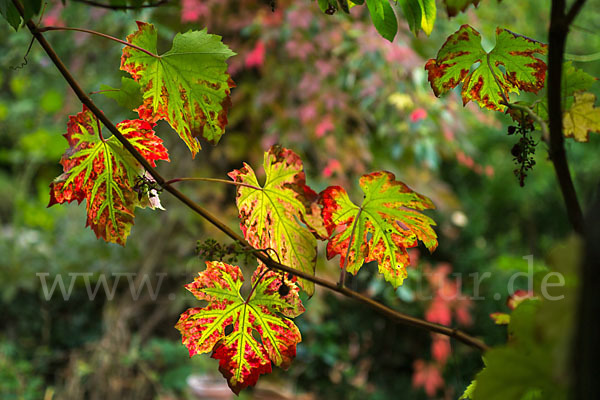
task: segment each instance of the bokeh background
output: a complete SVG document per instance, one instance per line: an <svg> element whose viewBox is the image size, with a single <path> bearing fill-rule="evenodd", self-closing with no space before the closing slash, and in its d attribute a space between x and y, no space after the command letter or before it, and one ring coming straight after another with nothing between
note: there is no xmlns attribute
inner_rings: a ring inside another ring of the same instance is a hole
<svg viewBox="0 0 600 400"><path fill-rule="evenodd" d="M488 314L506 310L507 282L514 272L528 270L524 256L531 255L541 265L548 250L568 235L569 227L545 144L537 145L535 168L520 188L510 150L518 138L507 135L508 116L486 112L471 103L464 108L456 93L437 100L429 87L423 65L461 24L469 23L482 33L484 47L492 49L497 25L545 42L548 23L548 2L482 1L480 7L449 20L441 6L432 36L413 36L400 14L400 31L392 44L377 34L364 7L353 8L351 16L322 14L314 1L278 1L274 12L269 2L254 0L172 0L158 8L124 12L103 9L76 2L47 1L43 25L84 27L123 38L136 29L135 20L150 21L159 28L159 51L167 51L176 32L205 28L218 35L238 54L230 60L230 72L236 84L227 132L216 147L208 145L194 158L165 122L156 128L169 149L172 162L158 166L164 177L223 177L245 161L259 169L264 152L275 142L296 151L303 159L309 185L318 191L332 184L342 185L359 200L358 178L365 173L385 168L417 191L433 198L440 245L434 255L421 248L413 249L408 281L396 291L380 277L376 265L367 265L347 284L402 312L457 327L494 345L506 341L506 328L494 325ZM100 242L85 225L85 208L76 204L48 207L48 184L62 172L58 162L67 145L63 137L68 116L79 112L82 106L36 42L21 68L31 37L25 29L15 33L4 20L0 22L0 393L1 399L194 399L232 397L217 369L217 362L207 355L190 358L173 324L196 300L182 288L204 264L195 247L210 238L227 245L230 241L167 194L161 196L166 211L139 210L126 247ZM256 388L240 394L245 399L457 399L482 365L480 354L456 341L391 322L359 304L318 288L315 295L305 303L308 312L296 320L304 338L292 367L261 378ZM47 32L48 39L87 92L99 91L101 83L117 87L124 73L119 70L121 45L83 33ZM69 273L90 273L92 289L104 273L147 273L158 296L144 289L136 301L124 279L111 297L102 290L91 301L83 278L75 279L69 301L57 293L46 301L38 273L47 273L49 286L59 273L70 284ZM577 190L585 207L593 198L600 169L600 139L594 135L588 144L566 143ZM180 189L234 227L238 225L233 186L186 181ZM600 52L600 7L591 5L578 19L566 50L571 56ZM114 122L136 117L99 93L92 97ZM322 247L316 273L335 280L339 272L338 259L326 261ZM473 272L493 274L479 289L480 300L473 300ZM600 63L592 58L575 66L600 77Z"/></svg>

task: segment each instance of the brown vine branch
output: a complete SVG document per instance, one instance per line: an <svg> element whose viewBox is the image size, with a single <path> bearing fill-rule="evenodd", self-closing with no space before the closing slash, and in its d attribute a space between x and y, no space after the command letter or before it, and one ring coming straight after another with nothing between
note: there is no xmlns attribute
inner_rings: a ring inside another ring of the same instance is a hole
<svg viewBox="0 0 600 400"><path fill-rule="evenodd" d="M571 8L568 15L565 15L566 0L552 0L549 34L548 71L548 88L547 95L548 105L550 145L549 153L565 203L569 220L576 233L583 234L584 230L584 223L583 216L571 176L564 146L562 96L562 74L563 58L569 26L585 2L585 0L577 0Z"/></svg>
<svg viewBox="0 0 600 400"><path fill-rule="evenodd" d="M169 3L169 0L161 0L155 3L146 4L138 5L111 5L97 2L90 0L73 0L73 2L86 4L91 6L96 7L114 10L134 10L146 8L154 8Z"/></svg>
<svg viewBox="0 0 600 400"><path fill-rule="evenodd" d="M160 58L160 56L138 46L123 40L114 37L103 33L91 30L81 28L69 27L45 26L47 27L43 27L37 28L40 33L48 31L75 31L82 32L98 36L115 41L126 46L131 47L135 49L145 53L155 58Z"/></svg>
<svg viewBox="0 0 600 400"><path fill-rule="evenodd" d="M253 248L245 239L204 208L190 199L166 181L131 144L95 104L71 74L59 57L32 20L28 20L26 25L80 100L124 146L139 163L144 167L157 183L192 210L201 216L231 238L247 248ZM372 308L383 315L396 322L452 337L470 346L486 352L489 348L484 342L457 329L423 320L394 310L362 294L344 287L340 287L335 283L290 267L275 261L269 256L261 252L257 252L257 258L269 267L292 274L338 293L354 299ZM18 0L12 0L20 14L24 15L23 7Z"/></svg>

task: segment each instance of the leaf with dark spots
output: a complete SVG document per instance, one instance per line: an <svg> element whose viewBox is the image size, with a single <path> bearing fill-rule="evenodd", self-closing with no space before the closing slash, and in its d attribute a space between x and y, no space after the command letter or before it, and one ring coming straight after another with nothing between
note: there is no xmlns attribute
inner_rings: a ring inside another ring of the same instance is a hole
<svg viewBox="0 0 600 400"><path fill-rule="evenodd" d="M377 261L379 270L394 287L398 287L407 276L406 267L409 263L407 248L415 247L420 239L431 252L437 247L437 236L432 227L436 222L418 211L435 207L428 198L413 191L403 183L395 180L395 176L391 172L381 171L362 176L359 184L366 195L360 207L353 203L344 189L338 186L331 186L320 193L320 202L323 207L323 218L330 238L327 247L327 258L331 259L337 255L341 255L340 268L346 266L346 270L355 275L365 262Z"/></svg>
<svg viewBox="0 0 600 400"><path fill-rule="evenodd" d="M185 286L198 300L207 301L208 305L202 308L191 308L182 314L175 327L181 332L183 344L188 348L190 357L199 354L212 352L212 358L219 360L219 370L227 380L229 387L237 394L246 387L255 385L260 375L270 373L272 369L271 363L284 369L288 368L296 354L296 346L301 340L300 331L290 319L296 317L304 312L295 280L282 279L279 273L269 270L262 264L256 270L252 278L253 290L245 300L240 293L244 278L239 267L219 262L207 262L207 268L192 282ZM284 285L288 288L286 295L280 295L279 288ZM260 339L254 338L256 333Z"/></svg>

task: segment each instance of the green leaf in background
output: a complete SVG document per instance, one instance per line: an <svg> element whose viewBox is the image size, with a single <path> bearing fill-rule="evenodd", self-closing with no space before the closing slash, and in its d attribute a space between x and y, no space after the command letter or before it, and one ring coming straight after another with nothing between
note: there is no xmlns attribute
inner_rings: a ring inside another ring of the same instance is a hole
<svg viewBox="0 0 600 400"><path fill-rule="evenodd" d="M122 77L121 82L122 85L120 89L114 88L110 86L102 84L100 87L103 95L116 101L121 106L129 110L133 110L141 105L143 101L140 84L131 78Z"/></svg>
<svg viewBox="0 0 600 400"><path fill-rule="evenodd" d="M579 92L589 90L593 84L598 80L584 71L573 66L571 62L569 61L563 64L562 79L561 89L562 87L563 110L568 110L572 107L574 100L574 95ZM536 114L545 121L548 121L547 100L546 96L542 96L541 101L538 101L533 108Z"/></svg>
<svg viewBox="0 0 600 400"><path fill-rule="evenodd" d="M27 21L39 13L41 9L42 1L40 0L23 0L22 3L24 7L25 15L25 21Z"/></svg>
<svg viewBox="0 0 600 400"><path fill-rule="evenodd" d="M538 348L530 352L525 352L521 349L513 347L504 346L489 350L486 354L486 367L476 377L476 385L473 392L469 397L473 400L502 400L511 399L520 400L527 396L534 396L526 398L533 399L540 398L534 394L548 385L547 379L551 374L552 360L551 353ZM545 399L553 398L548 395Z"/></svg>
<svg viewBox="0 0 600 400"><path fill-rule="evenodd" d="M17 10L11 0L0 0L0 13L9 24L17 31L19 27L21 22L21 18Z"/></svg>
<svg viewBox="0 0 600 400"><path fill-rule="evenodd" d="M573 66L571 61L563 63L563 76L562 81L563 99L568 96L572 96L575 92L587 90L598 80L584 71Z"/></svg>
<svg viewBox="0 0 600 400"><path fill-rule="evenodd" d="M404 16L409 25L410 30L416 35L420 28L422 19L421 14L421 8L419 4L418 0L399 0L399 3L403 11Z"/></svg>
<svg viewBox="0 0 600 400"><path fill-rule="evenodd" d="M547 263L553 274L562 275L564 285L553 285L551 291L546 292L549 288L540 287L539 300L527 299L520 303L511 315L508 344L493 348L486 352L484 359L485 367L476 377L475 391L463 394L472 400L503 400L507 399L530 400L561 400L567 398L568 383L565 378L568 374L572 330L577 298L577 270L581 260L581 242L575 237L551 250Z"/></svg>
<svg viewBox="0 0 600 400"><path fill-rule="evenodd" d="M398 28L396 16L388 0L366 0L367 5L374 25L377 30L383 37L391 42L395 36Z"/></svg>
<svg viewBox="0 0 600 400"><path fill-rule="evenodd" d="M420 3L422 17L421 18L421 29L428 35L430 35L433 29L434 23L435 22L437 9L436 8L435 0L419 0L419 5Z"/></svg>

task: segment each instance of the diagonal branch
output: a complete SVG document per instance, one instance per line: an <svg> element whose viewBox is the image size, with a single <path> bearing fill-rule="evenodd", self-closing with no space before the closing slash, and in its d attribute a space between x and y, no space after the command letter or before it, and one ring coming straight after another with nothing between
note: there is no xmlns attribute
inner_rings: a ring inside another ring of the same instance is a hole
<svg viewBox="0 0 600 400"><path fill-rule="evenodd" d="M153 8L158 7L169 2L169 0L160 0L154 3L145 4L137 5L114 5L106 4L90 0L73 0L74 2L86 4L90 6L108 9L115 10L137 10L145 8Z"/></svg>
<svg viewBox="0 0 600 400"><path fill-rule="evenodd" d="M114 37L109 35L91 30L81 28L69 27L49 26L44 27L37 27L38 32L42 33L48 31L76 31L90 34L102 37L117 42L126 46L128 46L145 53L155 58L159 58L161 57L143 48L123 40Z"/></svg>
<svg viewBox="0 0 600 400"><path fill-rule="evenodd" d="M245 239L208 211L175 188L163 178L131 144L95 104L71 74L59 57L32 20L28 20L26 25L81 101L123 145L140 164L144 167L157 183L192 210L201 216L231 238L250 250L254 248ZM452 337L464 343L481 351L486 351L490 348L484 342L457 329L423 320L394 310L362 294L344 287L340 287L335 283L279 263L263 252L258 252L255 256L269 267L292 274L326 288L354 299L372 308L386 317L396 322ZM20 14L24 16L24 10L18 0L12 0Z"/></svg>

